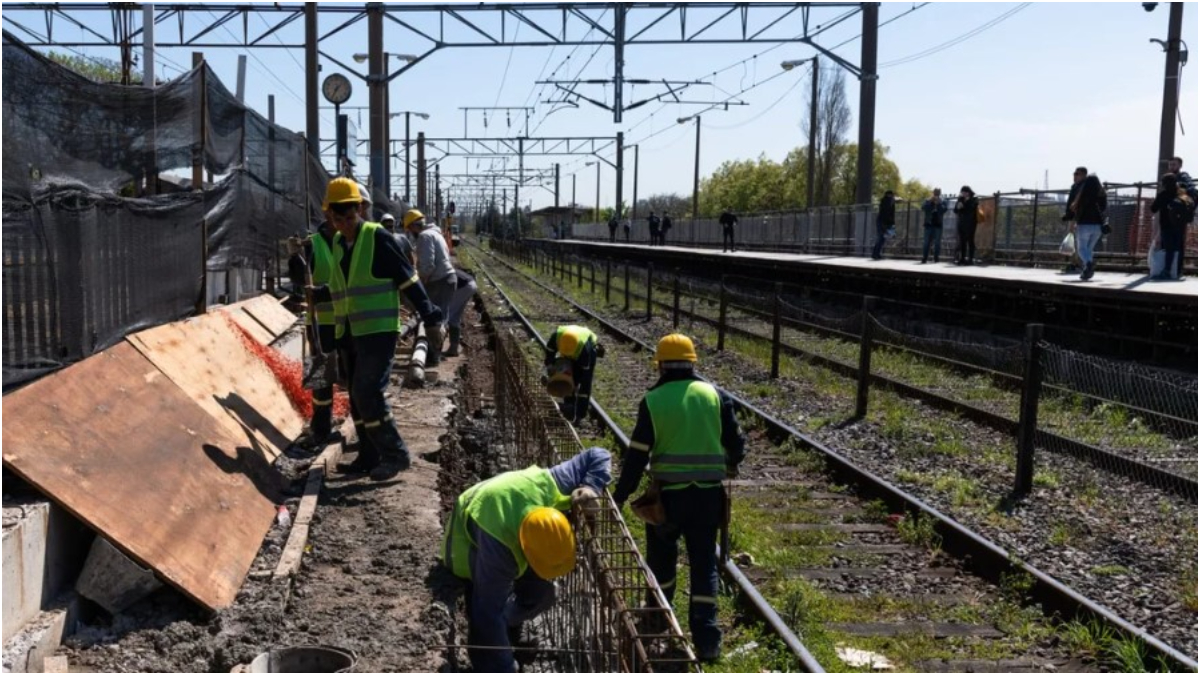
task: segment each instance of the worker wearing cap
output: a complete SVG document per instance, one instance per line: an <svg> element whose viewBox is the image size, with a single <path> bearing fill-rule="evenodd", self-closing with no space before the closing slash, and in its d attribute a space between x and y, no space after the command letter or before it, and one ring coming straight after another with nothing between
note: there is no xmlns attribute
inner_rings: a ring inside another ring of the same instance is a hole
<svg viewBox="0 0 1200 675"><path fill-rule="evenodd" d="M328 184L326 201L329 206L329 218L338 232L333 251L334 262L346 280L344 312L338 314L338 321L354 343L354 360L347 364L351 403L361 415L362 432L370 442L361 444L358 456L353 463L338 467L348 471L369 471L373 479L382 480L408 468L411 460L406 446L399 434L384 398L400 329L400 304L398 290L411 302L431 333L439 336L443 314L429 299L412 268L401 253L394 237L379 224L362 221L360 187L348 178L335 178ZM322 288L323 294L314 296L318 303L332 297L333 288Z"/></svg>
<svg viewBox="0 0 1200 675"><path fill-rule="evenodd" d="M331 297L308 308L305 316L309 343L314 350L318 344L324 353L350 349L343 325L337 323L336 316L345 313L345 277L334 263L333 246L337 234L329 218L328 204L322 204L324 218L316 232L303 240L294 237L289 239L289 270L297 269L302 284L311 269L312 285L328 287ZM319 448L338 438L332 427L333 382L326 387L312 390L312 418L308 432L299 442L302 447ZM334 306L341 305L339 313Z"/></svg>
<svg viewBox="0 0 1200 675"><path fill-rule="evenodd" d="M372 199L369 190L362 183L356 183L357 188L361 200L359 208L359 215L362 221L371 222L371 217Z"/></svg>
<svg viewBox="0 0 1200 675"><path fill-rule="evenodd" d="M468 644L486 648L468 650L475 672L514 672L513 646L523 623L547 610L555 602L554 580L568 574L574 568L576 547L572 525L564 513L575 503L586 509L596 508L595 501L611 481L611 456L607 450L595 446L549 469L536 467L503 473L470 487L458 497L447 523L441 555L442 563L458 577L467 581Z"/></svg>
<svg viewBox="0 0 1200 675"><path fill-rule="evenodd" d="M416 268L420 279L429 294L431 300L448 316L451 302L457 288L457 279L447 244L440 230L432 223L428 223L420 210L410 209L403 216L403 226L415 239ZM440 362L442 346L439 342L431 345L426 365L435 366Z"/></svg>
<svg viewBox="0 0 1200 675"><path fill-rule="evenodd" d="M597 357L604 357L604 347L600 344L596 335L586 327L575 325L559 326L548 340L545 350L544 365L549 369L557 359L565 358L571 361L572 369L572 377L575 387L573 394L563 397L563 407L569 419L573 422L581 421L587 414Z"/></svg>
<svg viewBox="0 0 1200 675"><path fill-rule="evenodd" d="M455 269L456 289L449 304L447 322L450 344L443 356L450 357L458 356L460 351L461 335L461 320L467 304L477 291L477 286L474 276L460 269Z"/></svg>
<svg viewBox="0 0 1200 675"><path fill-rule="evenodd" d="M410 262L410 265L415 265L412 243L404 231L397 231L395 217L389 213L385 213L381 218L380 223L388 232L392 233L395 238L403 256Z"/></svg>
<svg viewBox="0 0 1200 675"><path fill-rule="evenodd" d="M658 483L666 518L662 525L646 524L646 560L668 601L673 601L676 585L676 567L680 535L685 539L690 570L689 618L693 641L700 659L712 662L720 657L721 634L717 622L717 537L726 509L722 480L735 475L746 451L731 399L698 377L694 370L697 356L691 339L681 334L670 334L660 340L654 356L661 376L641 401L632 438L613 497L621 506L638 487L648 463L652 479Z"/></svg>

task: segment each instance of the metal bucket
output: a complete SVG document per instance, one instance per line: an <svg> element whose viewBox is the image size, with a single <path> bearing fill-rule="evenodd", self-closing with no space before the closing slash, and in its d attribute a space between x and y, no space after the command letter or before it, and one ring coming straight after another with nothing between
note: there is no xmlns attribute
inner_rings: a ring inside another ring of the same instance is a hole
<svg viewBox="0 0 1200 675"><path fill-rule="evenodd" d="M356 664L356 656L350 651L334 647L313 645L276 648L261 654L252 661L248 672L257 673L328 673L351 672Z"/></svg>
<svg viewBox="0 0 1200 675"><path fill-rule="evenodd" d="M550 367L550 372L546 387L549 394L555 398L565 398L572 395L576 389L573 378L573 364L571 360L560 356Z"/></svg>

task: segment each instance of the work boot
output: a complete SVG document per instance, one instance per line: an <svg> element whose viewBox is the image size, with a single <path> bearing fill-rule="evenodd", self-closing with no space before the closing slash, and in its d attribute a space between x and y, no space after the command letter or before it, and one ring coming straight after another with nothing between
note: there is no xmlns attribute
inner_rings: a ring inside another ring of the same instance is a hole
<svg viewBox="0 0 1200 675"><path fill-rule="evenodd" d="M455 357L459 355L459 351L461 332L461 327L450 327L449 332L450 344L448 349L444 352L443 356L448 357Z"/></svg>
<svg viewBox="0 0 1200 675"><path fill-rule="evenodd" d="M409 455L406 450L403 454L386 454L377 466L370 470L370 478L374 481L384 481L393 478L400 473L409 469L411 465L411 460Z"/></svg>

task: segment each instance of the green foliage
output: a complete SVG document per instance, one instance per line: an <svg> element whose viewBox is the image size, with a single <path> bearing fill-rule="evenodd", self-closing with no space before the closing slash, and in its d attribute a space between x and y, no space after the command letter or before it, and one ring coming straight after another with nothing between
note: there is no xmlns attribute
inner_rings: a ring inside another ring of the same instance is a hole
<svg viewBox="0 0 1200 675"><path fill-rule="evenodd" d="M48 59L73 71L91 80L101 83L120 83L122 78L120 64L109 59L97 57L87 57L79 55L57 52L52 50L44 54ZM141 72L131 69L130 74L131 84L139 84L142 80Z"/></svg>
<svg viewBox="0 0 1200 675"><path fill-rule="evenodd" d="M935 520L931 517L924 513L918 513L915 518L908 514L897 522L897 532L901 539L907 543L935 551L940 549L942 538L935 528Z"/></svg>

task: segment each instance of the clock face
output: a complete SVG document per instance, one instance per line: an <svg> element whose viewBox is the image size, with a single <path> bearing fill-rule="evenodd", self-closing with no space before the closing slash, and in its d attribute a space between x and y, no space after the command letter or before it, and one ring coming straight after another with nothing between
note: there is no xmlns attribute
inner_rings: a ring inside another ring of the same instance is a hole
<svg viewBox="0 0 1200 675"><path fill-rule="evenodd" d="M335 73L325 78L322 86L322 90L325 97L332 104L339 105L347 101L351 95L352 89L350 81L343 75Z"/></svg>

